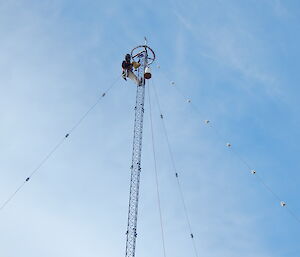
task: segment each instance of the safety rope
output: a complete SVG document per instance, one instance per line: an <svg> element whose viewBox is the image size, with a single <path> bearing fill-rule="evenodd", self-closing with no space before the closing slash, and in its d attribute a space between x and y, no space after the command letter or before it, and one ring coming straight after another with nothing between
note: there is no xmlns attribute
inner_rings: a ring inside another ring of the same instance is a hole
<svg viewBox="0 0 300 257"><path fill-rule="evenodd" d="M189 232L190 239L191 239L194 251L195 257L198 257L198 251L197 249L193 231L192 228L191 223L188 212L185 199L182 188L178 170L177 171L175 160L171 146L164 119L165 117L162 111L158 95L154 81L154 79L152 79L152 85L157 105L160 113L160 117L162 124L163 129L165 138L167 143L168 150L174 173L174 174L176 178L178 189L182 204L186 221Z"/></svg>
<svg viewBox="0 0 300 257"><path fill-rule="evenodd" d="M89 109L83 114L69 131L70 132L66 133L48 153L29 174L26 178L9 197L4 201L0 207L0 211L2 211L14 198L20 190L24 187L26 183L30 181L31 179L41 168L50 158L63 144L78 127L85 119L88 115L99 103L106 95L116 84L117 82L120 78L120 76L118 76L110 85L98 98L95 102L95 103L91 105Z"/></svg>
<svg viewBox="0 0 300 257"><path fill-rule="evenodd" d="M166 257L166 251L165 242L164 229L162 215L161 204L160 197L159 184L157 166L156 156L155 147L154 135L153 126L152 113L151 98L150 94L149 83L147 83L148 94L149 110L150 124L151 132L152 146L154 165L155 178L156 186L157 200L159 212L160 222L161 234L162 240L162 244L164 257Z"/></svg>
<svg viewBox="0 0 300 257"><path fill-rule="evenodd" d="M231 151L240 162L244 164L249 173L256 177L256 178L268 192L272 193L271 194L274 198L279 203L282 208L283 206L293 219L294 218L298 223L300 223L300 219L298 215L296 215L294 211L288 206L287 206L286 202L282 200L282 199L265 181L257 172L256 170L252 168L250 164L246 161L232 145L232 144L228 142L224 145L231 150ZM189 104L194 111L201 117L203 117L203 115L198 108L193 102L191 98L187 98L185 94L177 87L175 82L171 80L170 84L185 101L185 102ZM218 127L213 126L211 121L206 119L207 120L203 120L203 124L204 124L213 130L220 139L221 140L225 143L226 142L225 137L223 137L217 128ZM160 70L161 74L169 81L167 76L161 71L160 67L157 69Z"/></svg>

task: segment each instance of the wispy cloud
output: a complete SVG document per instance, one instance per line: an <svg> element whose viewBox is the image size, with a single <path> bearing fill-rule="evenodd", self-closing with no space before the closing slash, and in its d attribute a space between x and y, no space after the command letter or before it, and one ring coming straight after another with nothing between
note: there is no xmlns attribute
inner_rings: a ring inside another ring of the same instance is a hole
<svg viewBox="0 0 300 257"><path fill-rule="evenodd" d="M233 26L224 24L220 26L208 28L200 24L190 21L183 13L178 10L174 10L174 13L178 20L193 37L198 43L199 48L194 50L200 55L217 63L218 64L238 72L243 75L245 79L257 82L266 89L266 92L271 95L275 95L280 94L279 88L277 82L277 75L270 71L268 71L264 64L268 63L267 56L263 51L267 49L263 42L247 30L241 28L238 24ZM235 22L238 23L237 19Z"/></svg>
<svg viewBox="0 0 300 257"><path fill-rule="evenodd" d="M271 5L273 9L275 14L279 17L282 18L286 18L291 17L291 12L287 9L282 0L272 0L271 2L270 0L270 5Z"/></svg>
<svg viewBox="0 0 300 257"><path fill-rule="evenodd" d="M157 55L178 78L176 85L190 86L185 78L197 80L200 63L215 79L220 75L206 64L213 63L224 71L223 78L232 81L238 77L235 87L250 88L241 82L248 80L274 93L277 77L268 67L265 41L251 30L239 25L237 16L228 23L221 5L212 6L223 17L215 24L215 17L208 11L205 20L211 18L210 22L204 23L199 12L199 3L209 5L210 1L181 2L180 9L172 9L167 1L156 1L131 5L120 0L108 2L86 1L17 1L2 1L0 8L0 47L0 84L1 88L0 165L1 175L0 200L4 199L23 180L53 145L77 120L120 72L120 63L125 53L142 42L143 36L151 35L149 40ZM87 118L65 144L41 170L0 216L0 256L33 257L100 255L120 256L124 251L134 112L135 88L130 82L122 81ZM280 253L272 251L277 241L273 239L273 234L281 240L282 232L289 233L294 224L283 221L276 229L273 223L268 226L268 220L282 221L280 216L276 217L270 198L244 174L244 168L223 148L224 144L212 133L201 126L203 118L195 114L176 93L172 87L165 87L170 81L158 81L158 74L154 74L158 88L173 151L180 173L199 253L208 257L235 257L239 256L282 257ZM166 227L167 251L174 257L193 255L176 186L173 171L170 167L164 136L159 126L159 114L155 113L159 173L162 190L163 215ZM149 109L146 105L145 112L143 151L143 164L137 256L160 255L161 244L154 189L153 170L148 119ZM218 116L216 109L227 110L235 119L235 137L240 145L245 145L244 150L270 170L269 177L273 179L278 163L265 157L265 153L281 146L278 142L267 143L255 134L261 132L248 120L242 125L237 118L248 114L236 104L231 105L232 98L225 88L219 96L227 99L215 103L213 97L199 95L190 92L196 104L202 101L213 102L210 109L203 106L203 110ZM265 122L266 114L261 123L267 132L275 123ZM298 237L289 236L293 249L298 247ZM250 131L248 141L242 137L240 132ZM279 244L283 252L289 247L285 244ZM228 129L230 125L223 123L220 129ZM239 94L239 101L244 102L246 97ZM283 127L282 134L289 134L289 130ZM214 95L220 93L210 87ZM257 147L251 150L249 145Z"/></svg>

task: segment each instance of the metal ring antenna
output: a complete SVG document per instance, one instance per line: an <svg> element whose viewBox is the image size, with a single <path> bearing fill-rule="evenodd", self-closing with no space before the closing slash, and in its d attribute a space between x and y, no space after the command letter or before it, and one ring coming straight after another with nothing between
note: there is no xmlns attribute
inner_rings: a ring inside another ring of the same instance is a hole
<svg viewBox="0 0 300 257"><path fill-rule="evenodd" d="M137 61L134 59L144 57L145 52L146 53L148 57L148 65L151 65L154 61L156 57L154 52L149 46L145 45L140 45L132 49L131 54L132 59L135 61Z"/></svg>

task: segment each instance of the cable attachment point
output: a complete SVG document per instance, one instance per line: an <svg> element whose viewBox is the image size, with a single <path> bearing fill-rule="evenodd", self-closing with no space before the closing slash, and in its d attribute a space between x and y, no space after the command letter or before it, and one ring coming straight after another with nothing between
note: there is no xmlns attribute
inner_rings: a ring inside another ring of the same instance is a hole
<svg viewBox="0 0 300 257"><path fill-rule="evenodd" d="M281 201L280 204L283 208L284 207L286 206L286 203L283 201Z"/></svg>
<svg viewBox="0 0 300 257"><path fill-rule="evenodd" d="M28 182L30 179L30 177L27 177L25 181L26 182Z"/></svg>
<svg viewBox="0 0 300 257"><path fill-rule="evenodd" d="M160 118L163 119L163 115L161 114L160 113Z"/></svg>
<svg viewBox="0 0 300 257"><path fill-rule="evenodd" d="M68 132L65 136L65 138L69 137L70 134Z"/></svg>
<svg viewBox="0 0 300 257"><path fill-rule="evenodd" d="M190 235L193 240L194 236L194 235L191 233Z"/></svg>
<svg viewBox="0 0 300 257"><path fill-rule="evenodd" d="M102 96L103 97L107 94L105 93L103 93Z"/></svg>
<svg viewBox="0 0 300 257"><path fill-rule="evenodd" d="M256 170L251 170L251 174L255 175L256 174Z"/></svg>
<svg viewBox="0 0 300 257"><path fill-rule="evenodd" d="M178 173L176 171L175 175L177 179L178 177Z"/></svg>
<svg viewBox="0 0 300 257"><path fill-rule="evenodd" d="M211 122L208 120L203 121L206 123L204 124L209 124Z"/></svg>

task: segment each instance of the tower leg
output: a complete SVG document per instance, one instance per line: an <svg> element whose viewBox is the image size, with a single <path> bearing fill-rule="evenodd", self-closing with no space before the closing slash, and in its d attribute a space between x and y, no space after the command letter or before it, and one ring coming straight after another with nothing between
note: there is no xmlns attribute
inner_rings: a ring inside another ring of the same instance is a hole
<svg viewBox="0 0 300 257"><path fill-rule="evenodd" d="M144 79L140 86L137 86L136 100L135 113L134 134L133 147L132 161L131 170L130 195L129 200L128 223L127 230L126 253L126 257L135 257L135 248L137 232L137 223L138 207L139 191L139 187L141 167L141 160L142 140L143 124L144 106L145 88L145 84Z"/></svg>

